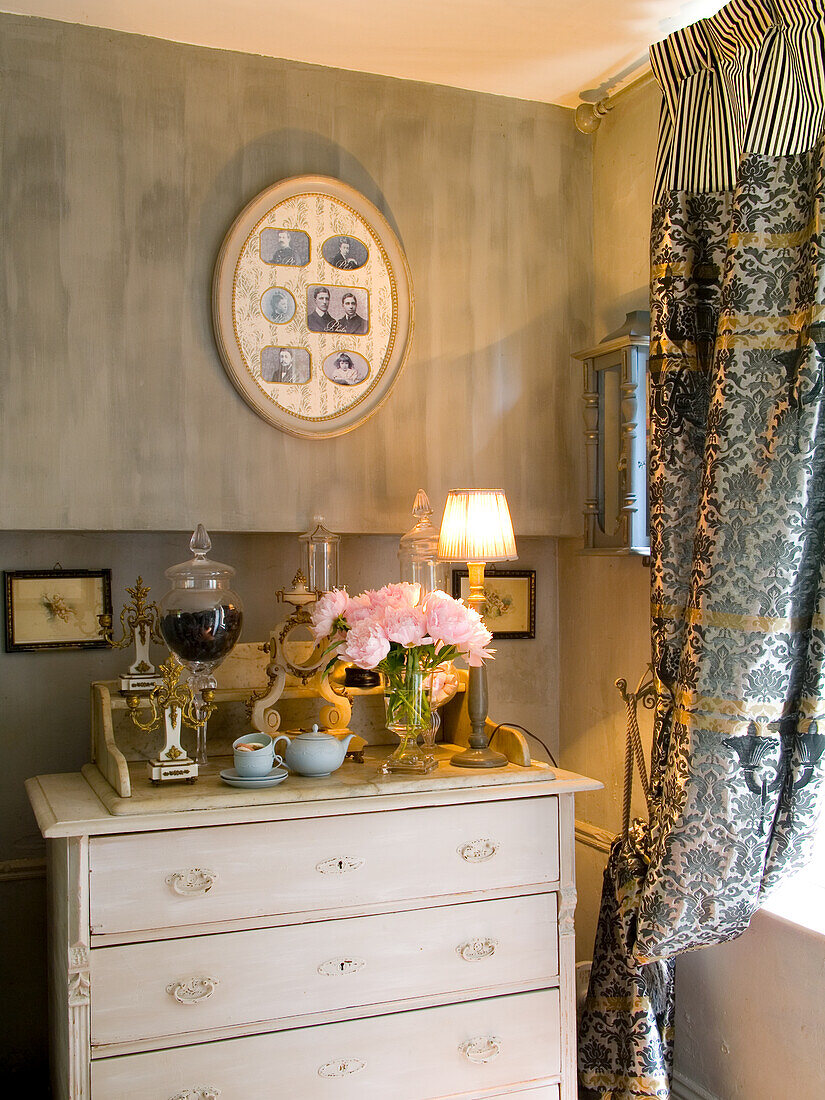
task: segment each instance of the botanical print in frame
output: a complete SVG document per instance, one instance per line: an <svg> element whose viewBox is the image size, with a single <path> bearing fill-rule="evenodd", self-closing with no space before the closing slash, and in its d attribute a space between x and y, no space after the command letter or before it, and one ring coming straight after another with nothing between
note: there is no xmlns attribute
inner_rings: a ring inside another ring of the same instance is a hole
<svg viewBox="0 0 825 1100"><path fill-rule="evenodd" d="M240 394L257 414L279 429L305 438L327 438L347 432L364 422L386 401L408 356L413 326L412 280L406 259L393 230L378 209L362 195L338 180L319 176L303 176L279 182L263 191L241 212L224 240L215 268L212 297L213 321L217 345L227 374ZM306 357L302 370L286 374L272 364L273 349L291 348L293 361ZM358 368L332 378L330 366L342 353L349 355Z"/></svg>
<svg viewBox="0 0 825 1100"><path fill-rule="evenodd" d="M108 648L98 617L112 614L110 569L94 570L66 570L58 569L43 571L4 571L5 615L5 647L7 652L47 649Z"/></svg>
<svg viewBox="0 0 825 1100"><path fill-rule="evenodd" d="M495 639L526 639L535 637L536 595L536 570L487 570L484 579L485 604L482 613L486 626ZM469 581L467 569L457 569L452 572L452 593L454 597L466 600L469 595Z"/></svg>

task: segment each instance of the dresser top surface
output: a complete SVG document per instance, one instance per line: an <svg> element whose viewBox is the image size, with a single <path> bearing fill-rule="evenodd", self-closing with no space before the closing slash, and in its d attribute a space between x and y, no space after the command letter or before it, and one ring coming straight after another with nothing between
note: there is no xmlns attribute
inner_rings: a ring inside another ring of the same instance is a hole
<svg viewBox="0 0 825 1100"><path fill-rule="evenodd" d="M450 752L439 747L439 767L427 775L380 775L376 767L383 750L367 750L365 764L348 761L329 777L315 779L293 775L273 788L246 791L230 787L221 781L219 771L232 763L222 758L208 765L193 786L171 783L155 788L150 783L143 764L130 765L133 796L120 798L93 764L84 766L83 772L38 776L25 783L42 834L47 838L170 829L396 809L477 801L568 794L601 788L600 782L540 763L525 768L510 764L500 769L478 770L452 767L449 763Z"/></svg>

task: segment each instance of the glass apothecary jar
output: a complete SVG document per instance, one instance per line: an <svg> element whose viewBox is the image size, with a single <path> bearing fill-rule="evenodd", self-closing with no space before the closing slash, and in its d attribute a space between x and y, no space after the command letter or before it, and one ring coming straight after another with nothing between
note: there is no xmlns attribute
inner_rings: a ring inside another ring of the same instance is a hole
<svg viewBox="0 0 825 1100"><path fill-rule="evenodd" d="M432 511L427 494L423 489L419 489L414 502L412 513L418 522L400 539L398 552L400 581L421 584L422 594L435 590L446 591L448 563L439 560L437 551L439 532L431 523Z"/></svg>
<svg viewBox="0 0 825 1100"><path fill-rule="evenodd" d="M231 566L210 560L207 555L212 543L203 525L199 524L189 543L194 556L189 560L169 568L165 573L172 586L160 602L160 628L165 641L170 650L190 673L196 711L199 716L197 762L206 764L205 745L205 723L211 709L208 705L216 684L212 673L231 651L240 636L243 618L242 600L230 585L235 572Z"/></svg>

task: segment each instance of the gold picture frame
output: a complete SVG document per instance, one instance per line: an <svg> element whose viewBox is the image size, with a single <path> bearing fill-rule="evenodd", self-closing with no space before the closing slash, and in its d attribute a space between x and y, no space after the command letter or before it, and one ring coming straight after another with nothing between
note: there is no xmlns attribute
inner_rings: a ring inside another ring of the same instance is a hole
<svg viewBox="0 0 825 1100"><path fill-rule="evenodd" d="M487 601L482 613L487 628L495 639L535 639L536 619L536 570L502 570L488 569L485 573L484 588ZM468 569L452 570L452 597L467 599L469 591Z"/></svg>
<svg viewBox="0 0 825 1100"><path fill-rule="evenodd" d="M414 302L410 270L400 244L386 219L368 199L341 181L321 176L301 176L275 183L252 200L237 217L221 247L213 276L212 309L216 343L226 372L241 396L258 415L280 430L305 438L328 438L348 432L363 423L387 400L408 357L414 322ZM342 356L351 366L332 375L330 365Z"/></svg>
<svg viewBox="0 0 825 1100"><path fill-rule="evenodd" d="M57 568L50 570L4 571L5 651L12 652L57 649L109 648L109 644L100 625L99 616L112 614L111 583L111 570L72 570Z"/></svg>

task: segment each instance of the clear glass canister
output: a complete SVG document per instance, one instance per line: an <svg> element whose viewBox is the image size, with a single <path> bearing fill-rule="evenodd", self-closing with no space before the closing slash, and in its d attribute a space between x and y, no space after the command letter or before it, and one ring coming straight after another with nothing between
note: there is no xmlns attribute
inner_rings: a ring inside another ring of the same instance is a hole
<svg viewBox="0 0 825 1100"><path fill-rule="evenodd" d="M303 545L303 564L309 590L325 593L339 586L339 550L340 536L325 528L323 515L315 515L313 519L313 528L298 537Z"/></svg>
<svg viewBox="0 0 825 1100"><path fill-rule="evenodd" d="M415 499L412 513L418 522L400 539L398 553L400 572L400 580L420 584L424 593L438 589L446 590L448 564L438 559L437 549L439 533L431 522L432 510L427 494L423 489L419 489Z"/></svg>
<svg viewBox="0 0 825 1100"><path fill-rule="evenodd" d="M211 541L203 526L199 524L190 541L193 559L171 567L164 573L173 586L160 602L160 626L166 644L184 666L197 676L211 673L229 653L237 641L242 628L243 612L241 598L232 590L231 579L236 571L232 567L211 560L206 556L211 546Z"/></svg>

